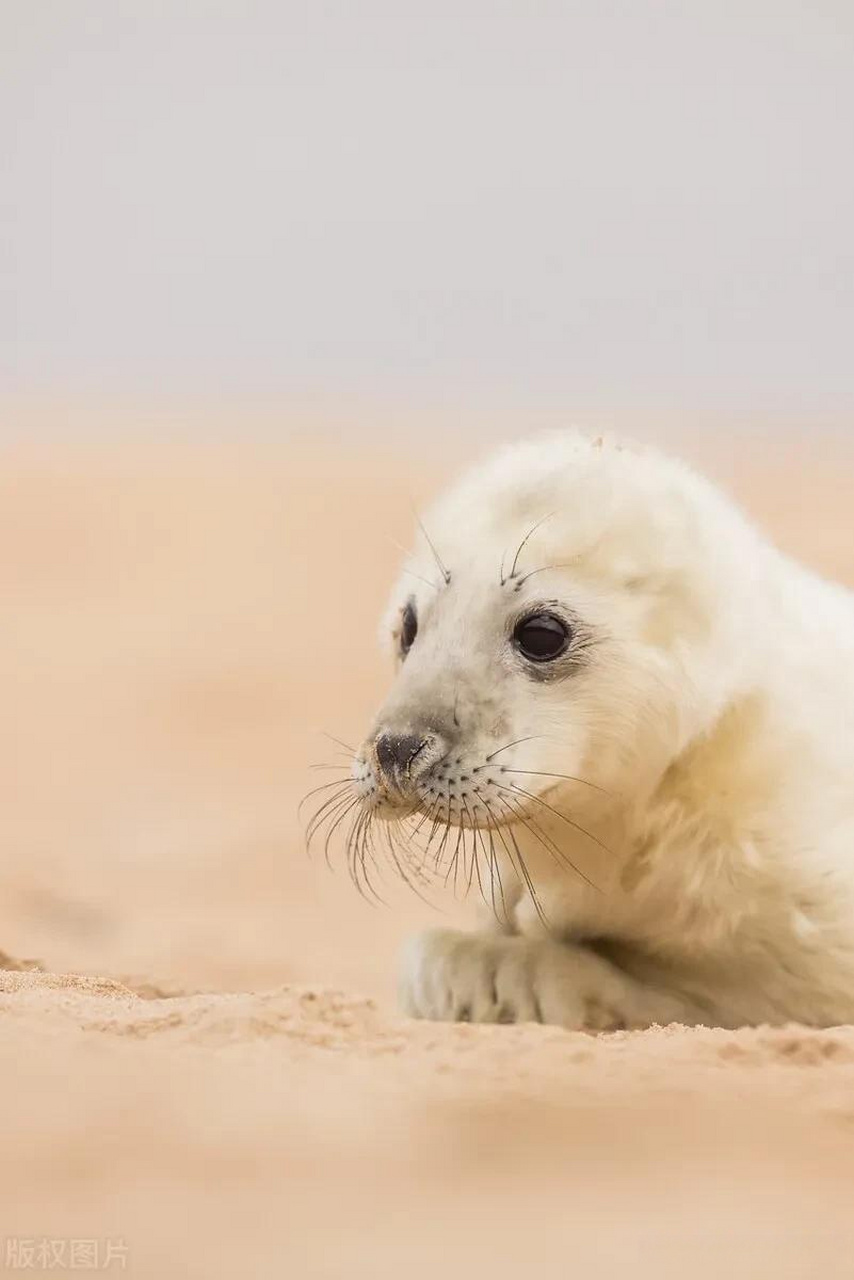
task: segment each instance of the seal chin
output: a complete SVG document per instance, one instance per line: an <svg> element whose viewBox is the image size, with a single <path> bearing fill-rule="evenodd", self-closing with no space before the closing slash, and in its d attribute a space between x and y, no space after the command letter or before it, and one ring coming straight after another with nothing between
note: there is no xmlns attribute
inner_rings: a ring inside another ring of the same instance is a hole
<svg viewBox="0 0 854 1280"><path fill-rule="evenodd" d="M385 821L394 821L416 816L425 808L418 797L408 799L404 797L395 797L385 794L381 794L373 799L371 807L374 816Z"/></svg>

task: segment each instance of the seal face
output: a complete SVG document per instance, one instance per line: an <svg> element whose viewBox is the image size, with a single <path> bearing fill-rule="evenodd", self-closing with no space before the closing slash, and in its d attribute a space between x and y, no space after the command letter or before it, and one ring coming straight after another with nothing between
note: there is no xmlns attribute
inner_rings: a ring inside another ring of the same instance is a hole
<svg viewBox="0 0 854 1280"><path fill-rule="evenodd" d="M397 678L353 762L351 782L327 810L336 823L349 818L348 848L354 879L368 881L383 828L395 868L418 887L432 878L479 890L502 934L432 933L408 949L403 982L403 1007L418 1016L504 1021L530 1017L597 1029L679 1019L730 1024L798 1018L815 1023L854 1016L854 610L849 593L818 580L778 554L718 491L679 462L650 453L563 434L513 447L463 478L428 514L390 600L383 628L397 660Z"/></svg>
<svg viewBox="0 0 854 1280"><path fill-rule="evenodd" d="M359 754L355 777L379 815L390 818L418 810L441 822L491 829L517 826L520 813L535 821L537 800L561 780L592 792L637 787L667 764L686 725L679 698L684 677L683 637L688 628L696 634L698 651L714 648L722 612L713 592L686 572L686 562L699 551L689 502L678 495L679 467L563 437L516 449L468 477L435 508L391 598L386 624L399 669L394 686Z"/></svg>

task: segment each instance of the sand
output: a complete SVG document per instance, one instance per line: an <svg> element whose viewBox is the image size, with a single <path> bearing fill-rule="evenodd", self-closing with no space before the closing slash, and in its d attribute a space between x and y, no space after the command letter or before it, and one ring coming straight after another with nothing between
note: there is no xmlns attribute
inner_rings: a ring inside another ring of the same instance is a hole
<svg viewBox="0 0 854 1280"><path fill-rule="evenodd" d="M444 475L407 457L303 438L300 443L8 444L0 477L0 568L6 604L0 674L7 733L3 735L0 891L0 1083L0 1269L101 1269L148 1277L334 1277L449 1276L848 1277L854 1274L854 1029L658 1030L596 1038L543 1027L453 1027L403 1022L394 1011L394 952L409 929L440 918L400 891L385 910L364 904L343 874L305 857L295 804L338 750L321 732L355 741L379 699L387 671L374 643L376 620L412 509ZM784 449L704 450L781 542L824 570L854 581L844 456L791 441Z"/></svg>

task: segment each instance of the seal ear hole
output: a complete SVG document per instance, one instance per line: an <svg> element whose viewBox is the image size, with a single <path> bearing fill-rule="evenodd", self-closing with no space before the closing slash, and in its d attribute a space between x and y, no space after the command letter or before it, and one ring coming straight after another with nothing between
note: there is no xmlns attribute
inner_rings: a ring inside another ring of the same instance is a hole
<svg viewBox="0 0 854 1280"><path fill-rule="evenodd" d="M635 575L631 575L624 578L622 585L624 589L633 592L640 592L648 590L654 590L656 585L652 578L648 576Z"/></svg>

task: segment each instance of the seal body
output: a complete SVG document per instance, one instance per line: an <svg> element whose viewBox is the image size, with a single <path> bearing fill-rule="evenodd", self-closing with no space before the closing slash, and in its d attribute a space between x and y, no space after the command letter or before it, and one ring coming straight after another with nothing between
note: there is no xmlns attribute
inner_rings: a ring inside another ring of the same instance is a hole
<svg viewBox="0 0 854 1280"><path fill-rule="evenodd" d="M490 919L479 932L436 930L411 941L404 954L401 988L404 1010L418 1017L483 1021L537 1020L593 1030L675 1021L727 1026L795 1020L818 1026L854 1020L854 596L795 564L769 544L720 492L681 463L658 454L567 433L513 446L466 476L430 511L394 591L383 628L400 658L397 678L355 761L353 779L364 815L394 830L400 863L480 893Z"/></svg>

